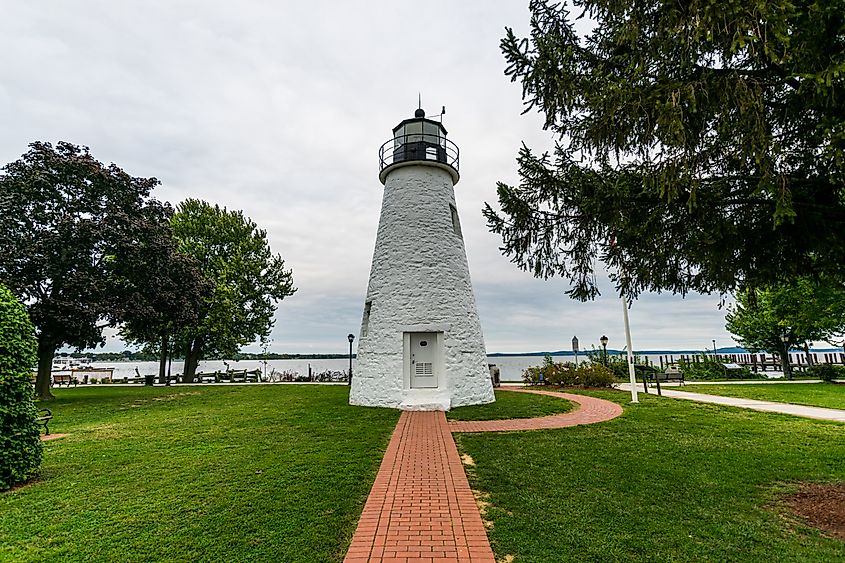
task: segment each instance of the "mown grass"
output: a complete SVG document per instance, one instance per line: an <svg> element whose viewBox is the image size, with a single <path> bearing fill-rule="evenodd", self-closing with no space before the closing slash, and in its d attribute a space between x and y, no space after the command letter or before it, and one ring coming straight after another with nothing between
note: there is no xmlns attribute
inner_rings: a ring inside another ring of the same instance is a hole
<svg viewBox="0 0 845 563"><path fill-rule="evenodd" d="M664 398L640 395L640 405L627 407L623 416L605 423L555 430L509 433L455 434L460 451L473 457L475 465L468 467L471 483L490 504L484 516L494 524L488 533L498 558L514 555L516 562L609 561L833 561L845 559L845 542L824 537L788 515L778 504L779 495L794 489L799 481L834 482L845 480L845 425ZM626 392L584 392L626 405L630 397Z"/></svg>
<svg viewBox="0 0 845 563"><path fill-rule="evenodd" d="M495 420L517 418L532 418L567 412L574 407L571 402L561 398L544 396L540 395L496 390L495 394L496 402L487 404L459 407L453 409L447 413L447 418L451 420Z"/></svg>
<svg viewBox="0 0 845 563"><path fill-rule="evenodd" d="M689 384L685 386L683 390L701 393L761 400L840 409L845 409L845 384L835 383L772 383L774 384L751 385L697 385Z"/></svg>
<svg viewBox="0 0 845 563"><path fill-rule="evenodd" d="M104 387L54 391L58 398L49 405L55 417L50 431L70 436L47 443L40 480L0 497L0 559L10 561L342 561L399 412L347 406L347 387L284 386L136 388Z"/></svg>

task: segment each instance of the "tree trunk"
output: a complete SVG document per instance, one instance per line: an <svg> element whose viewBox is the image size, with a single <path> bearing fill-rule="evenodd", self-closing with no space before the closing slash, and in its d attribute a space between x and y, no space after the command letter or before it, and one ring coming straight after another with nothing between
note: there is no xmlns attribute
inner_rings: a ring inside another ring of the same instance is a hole
<svg viewBox="0 0 845 563"><path fill-rule="evenodd" d="M167 374L166 372L169 343L169 336L164 334L161 338L159 369L159 384L166 384Z"/></svg>
<svg viewBox="0 0 845 563"><path fill-rule="evenodd" d="M36 379L36 383L35 394L38 399L47 401L55 398L52 394L50 388L51 382L52 362L57 346L39 335L37 352L38 360L38 369Z"/></svg>
<svg viewBox="0 0 845 563"><path fill-rule="evenodd" d="M202 349L202 340L199 338L191 340L185 360L184 378L184 382L188 383L192 383L194 379L199 360L200 360Z"/></svg>
<svg viewBox="0 0 845 563"><path fill-rule="evenodd" d="M813 359L811 355L808 343L804 342L804 348L805 356L807 361L807 365L808 367L813 365Z"/></svg>
<svg viewBox="0 0 845 563"><path fill-rule="evenodd" d="M171 386L171 373L173 353L173 347L176 343L174 339L173 345L169 349L167 360L167 375L166 386Z"/></svg>
<svg viewBox="0 0 845 563"><path fill-rule="evenodd" d="M781 353L782 366L783 372L787 379L790 380L792 379L792 372L790 364L789 355L789 345L784 345L781 350L780 355Z"/></svg>

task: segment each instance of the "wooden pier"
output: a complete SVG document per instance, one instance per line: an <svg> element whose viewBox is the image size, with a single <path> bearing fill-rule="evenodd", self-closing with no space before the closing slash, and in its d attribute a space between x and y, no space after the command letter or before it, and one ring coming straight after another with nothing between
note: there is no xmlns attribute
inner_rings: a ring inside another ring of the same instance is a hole
<svg viewBox="0 0 845 563"><path fill-rule="evenodd" d="M717 354L695 355L681 354L677 356L673 355L659 355L659 361L661 369L681 363L699 363L707 361L715 361L724 364L734 364L741 367L750 369L753 373L771 371L783 371L783 366L780 355L760 353L756 354L747 353L743 354ZM826 364L845 365L845 353L841 352L810 353L812 364L808 363L807 355L802 352L788 354L790 367L795 371L805 371L812 365Z"/></svg>

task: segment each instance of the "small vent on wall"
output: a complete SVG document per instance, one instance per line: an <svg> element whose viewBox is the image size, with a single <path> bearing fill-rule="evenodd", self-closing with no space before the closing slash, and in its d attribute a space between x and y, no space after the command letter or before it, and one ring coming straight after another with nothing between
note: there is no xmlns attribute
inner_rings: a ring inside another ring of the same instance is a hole
<svg viewBox="0 0 845 563"><path fill-rule="evenodd" d="M415 376L429 376L433 375L433 364L430 362L417 362L415 365Z"/></svg>
<svg viewBox="0 0 845 563"><path fill-rule="evenodd" d="M453 229L456 235L462 236L460 224L457 209L454 205L450 204L449 207L450 207L451 217Z"/></svg>

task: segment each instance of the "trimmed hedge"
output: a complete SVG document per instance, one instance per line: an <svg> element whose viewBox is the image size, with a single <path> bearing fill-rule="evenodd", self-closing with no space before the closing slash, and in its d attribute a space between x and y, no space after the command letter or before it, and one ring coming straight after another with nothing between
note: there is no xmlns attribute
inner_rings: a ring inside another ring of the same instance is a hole
<svg viewBox="0 0 845 563"><path fill-rule="evenodd" d="M0 285L0 491L5 490L34 476L39 470L42 457L42 447L39 427L36 422L37 413L31 381L31 368L36 362L36 343L33 326L24 307L6 287Z"/></svg>

